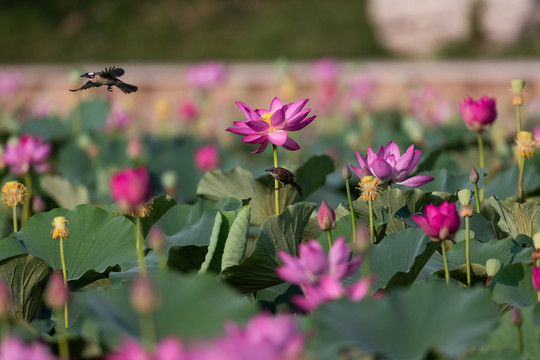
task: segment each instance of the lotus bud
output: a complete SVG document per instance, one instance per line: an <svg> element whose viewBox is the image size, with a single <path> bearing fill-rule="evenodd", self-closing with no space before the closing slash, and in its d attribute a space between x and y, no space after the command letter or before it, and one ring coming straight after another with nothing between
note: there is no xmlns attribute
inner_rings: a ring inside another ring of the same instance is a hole
<svg viewBox="0 0 540 360"><path fill-rule="evenodd" d="M334 228L336 222L334 210L324 202L323 200L319 209L317 219L318 217L318 223L322 230L324 231L328 231Z"/></svg>
<svg viewBox="0 0 540 360"><path fill-rule="evenodd" d="M469 180L470 178L471 183L475 184L478 183L479 179L479 174L475 168L476 167L472 167L470 174Z"/></svg>
<svg viewBox="0 0 540 360"><path fill-rule="evenodd" d="M540 292L540 267L538 266L533 265L532 267L533 271L532 282L534 288L539 292Z"/></svg>
<svg viewBox="0 0 540 360"><path fill-rule="evenodd" d="M468 189L462 189L458 191L458 198L462 205L469 205L471 200L471 191Z"/></svg>
<svg viewBox="0 0 540 360"><path fill-rule="evenodd" d="M168 170L163 173L161 177L161 183L164 189L166 194L172 197L176 196L176 186L177 176L175 172L171 170Z"/></svg>
<svg viewBox="0 0 540 360"><path fill-rule="evenodd" d="M153 249L158 252L164 251L165 248L167 243L163 232L159 227L155 226L153 227L152 227L149 233L148 241L148 245Z"/></svg>
<svg viewBox="0 0 540 360"><path fill-rule="evenodd" d="M63 275L59 272L53 272L49 279L45 292L44 299L45 303L50 309L55 310L59 310L63 308L65 304L69 301L70 294L68 289L64 282Z"/></svg>
<svg viewBox="0 0 540 360"><path fill-rule="evenodd" d="M10 316L13 312L13 299L10 288L6 282L2 279L0 279L0 318L4 319Z"/></svg>
<svg viewBox="0 0 540 360"><path fill-rule="evenodd" d="M511 84L513 95L513 105L520 106L524 105L523 104L523 91L525 87L526 83L524 80L521 79L511 80Z"/></svg>
<svg viewBox="0 0 540 360"><path fill-rule="evenodd" d="M139 273L134 280L130 290L130 300L133 308L139 315L149 315L155 312L159 304L159 300L157 291L150 277Z"/></svg>
<svg viewBox="0 0 540 360"><path fill-rule="evenodd" d="M351 170L347 164L346 163L343 167L342 172L342 177L346 180L350 179L352 176Z"/></svg>
<svg viewBox="0 0 540 360"><path fill-rule="evenodd" d="M522 326L523 320L520 310L518 308L514 307L511 311L510 318L511 322L518 327Z"/></svg>

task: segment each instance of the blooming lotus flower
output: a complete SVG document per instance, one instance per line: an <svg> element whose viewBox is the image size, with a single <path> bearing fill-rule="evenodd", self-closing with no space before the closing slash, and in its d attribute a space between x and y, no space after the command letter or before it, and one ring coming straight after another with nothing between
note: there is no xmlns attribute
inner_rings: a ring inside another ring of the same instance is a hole
<svg viewBox="0 0 540 360"><path fill-rule="evenodd" d="M172 337L168 337L160 341L155 350L155 354L152 354L146 351L143 346L134 340L130 339L124 340L121 346L112 353L105 357L105 360L184 360L188 358L185 353L180 341Z"/></svg>
<svg viewBox="0 0 540 360"><path fill-rule="evenodd" d="M392 183L409 187L417 187L426 184L435 178L428 176L416 176L406 179L408 175L414 168L418 162L422 150L414 149L414 145L409 146L406 152L401 156L398 145L392 141L385 146L381 146L376 154L368 146L368 152L365 158L356 151L357 158L360 164L360 168L351 165L352 169L361 180L365 176L374 176L379 180L380 184L388 183Z"/></svg>
<svg viewBox="0 0 540 360"><path fill-rule="evenodd" d="M195 163L197 168L202 172L210 171L215 169L219 167L219 156L218 147L213 144L209 144L211 145L204 146L200 148L195 151Z"/></svg>
<svg viewBox="0 0 540 360"><path fill-rule="evenodd" d="M57 358L51 354L47 347L38 343L25 344L17 338L13 336L8 336L1 341L0 348L0 359L11 360L57 360Z"/></svg>
<svg viewBox="0 0 540 360"><path fill-rule="evenodd" d="M49 170L49 164L46 162L51 152L51 145L44 143L41 138L30 135L23 135L16 141L8 142L2 155L3 162L10 167L10 173L18 175L23 175L32 169L38 173L42 173Z"/></svg>
<svg viewBox="0 0 540 360"><path fill-rule="evenodd" d="M222 62L212 61L208 61L210 62L203 63L189 67L186 73L186 79L187 83L194 87L205 90L220 84L224 82L225 76L225 67Z"/></svg>
<svg viewBox="0 0 540 360"><path fill-rule="evenodd" d="M105 127L108 132L122 131L126 130L129 126L131 122L131 115L123 108L121 106L115 105L112 109L107 118L106 122Z"/></svg>
<svg viewBox="0 0 540 360"><path fill-rule="evenodd" d="M540 266L533 265L533 270L532 283L535 289L539 292L540 292Z"/></svg>
<svg viewBox="0 0 540 360"><path fill-rule="evenodd" d="M190 100L189 100L180 104L179 109L178 107L178 112L181 118L182 119L189 123L194 121L198 119L199 115L199 109L197 105L194 101Z"/></svg>
<svg viewBox="0 0 540 360"><path fill-rule="evenodd" d="M467 127L471 130L477 132L482 132L490 128L497 117L497 113L495 99L484 96L476 101L469 96L460 103L460 112L464 120Z"/></svg>
<svg viewBox="0 0 540 360"><path fill-rule="evenodd" d="M412 115L421 123L429 127L439 127L447 123L451 115L451 107L449 103L436 92L433 88L427 87L423 87L413 92L410 97L410 107Z"/></svg>
<svg viewBox="0 0 540 360"><path fill-rule="evenodd" d="M142 167L135 169L127 169L113 175L110 182L112 196L122 209L129 211L137 211L147 203L151 198L151 188L149 176L146 169Z"/></svg>
<svg viewBox="0 0 540 360"><path fill-rule="evenodd" d="M241 102L236 102L248 121L234 121L234 126L225 130L245 136L242 141L252 144L260 144L259 148L252 153L260 153L265 150L269 143L282 147L288 150L298 150L300 147L295 141L288 136L288 131L297 131L302 129L314 120L316 116L306 117L312 109L303 109L309 99L300 100L289 104L283 105L280 99L276 97L272 101L269 109L253 109Z"/></svg>
<svg viewBox="0 0 540 360"><path fill-rule="evenodd" d="M416 223L420 226L429 237L436 240L446 240L451 238L457 231L460 225L460 217L456 209L456 203L449 203L445 201L439 206L431 204L427 205L424 212L424 216L416 215L412 215L412 217Z"/></svg>

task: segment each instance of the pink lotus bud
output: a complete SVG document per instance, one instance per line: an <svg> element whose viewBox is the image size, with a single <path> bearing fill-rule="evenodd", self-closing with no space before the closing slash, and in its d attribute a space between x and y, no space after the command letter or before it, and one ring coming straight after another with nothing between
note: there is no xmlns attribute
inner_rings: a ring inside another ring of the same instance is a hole
<svg viewBox="0 0 540 360"><path fill-rule="evenodd" d="M148 240L148 246L156 251L162 251L164 250L167 243L163 231L157 226L153 226L155 227L152 227L149 233Z"/></svg>
<svg viewBox="0 0 540 360"><path fill-rule="evenodd" d="M142 315L149 315L155 312L159 304L159 300L157 291L151 279L148 275L138 274L133 281L130 291L130 299L133 309L138 313Z"/></svg>
<svg viewBox="0 0 540 360"><path fill-rule="evenodd" d="M540 292L540 266L533 265L533 270L532 283L535 289L539 292Z"/></svg>
<svg viewBox="0 0 540 360"><path fill-rule="evenodd" d="M44 300L46 305L53 310L58 310L62 309L64 305L69 301L70 295L69 291L67 287L64 282L63 277L60 271L56 271L51 274L47 286L45 290Z"/></svg>
<svg viewBox="0 0 540 360"><path fill-rule="evenodd" d="M469 178L471 182L471 183L475 184L478 183L479 179L479 174L475 168L476 167L472 167Z"/></svg>
<svg viewBox="0 0 540 360"><path fill-rule="evenodd" d="M460 224L460 217L456 209L456 204L447 202L445 201L438 207L432 204L426 206L424 213L424 216L416 215L411 215L414 220L432 240L446 240L451 238L459 228Z"/></svg>
<svg viewBox="0 0 540 360"><path fill-rule="evenodd" d="M129 140L127 147L127 154L130 159L137 159L141 157L143 151L143 147L141 142L138 138L134 137Z"/></svg>
<svg viewBox="0 0 540 360"><path fill-rule="evenodd" d="M318 217L318 223L322 230L324 231L328 231L334 228L336 220L335 219L335 214L332 208L328 206L323 200L319 209L317 219Z"/></svg>
<svg viewBox="0 0 540 360"><path fill-rule="evenodd" d="M210 171L215 169L219 167L219 154L218 149L216 145L211 144L211 145L204 146L196 150L195 155L195 163L198 169L202 172Z"/></svg>
<svg viewBox="0 0 540 360"><path fill-rule="evenodd" d="M512 308L510 316L511 322L518 327L522 325L523 321L523 319L521 313L519 309L514 307L515 308Z"/></svg>
<svg viewBox="0 0 540 360"><path fill-rule="evenodd" d="M351 170L347 164L346 163L343 167L342 172L342 177L346 180L351 178L352 176Z"/></svg>
<svg viewBox="0 0 540 360"><path fill-rule="evenodd" d="M467 127L471 130L477 132L483 132L487 130L491 127L497 116L496 103L494 98L484 96L475 102L471 97L467 97L460 105L460 112L464 120Z"/></svg>
<svg viewBox="0 0 540 360"><path fill-rule="evenodd" d="M151 198L151 188L149 176L146 168L141 167L136 169L127 169L113 175L110 182L112 196L121 208L126 211L137 211L147 203Z"/></svg>
<svg viewBox="0 0 540 360"><path fill-rule="evenodd" d="M2 279L0 279L0 318L5 318L11 315L13 311L13 299L10 288L6 282Z"/></svg>

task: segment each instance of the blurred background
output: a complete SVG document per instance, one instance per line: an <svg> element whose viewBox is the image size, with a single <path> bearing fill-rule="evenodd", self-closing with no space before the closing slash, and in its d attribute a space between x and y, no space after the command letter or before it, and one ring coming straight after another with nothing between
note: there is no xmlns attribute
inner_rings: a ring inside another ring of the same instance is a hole
<svg viewBox="0 0 540 360"><path fill-rule="evenodd" d="M197 183L205 171L215 168L229 169L240 163L260 176L271 161L271 154L251 155L257 146L242 143L240 137L224 130L244 118L234 101L242 101L254 108L267 108L275 95L287 103L307 97L317 120L295 137L303 148L296 152L282 152L283 164L294 167L315 153L330 154L339 170L343 163L356 163L355 149L364 154L368 146L377 148L393 140L403 147L414 143L418 148L456 151L475 142L474 134L467 133L459 114L459 104L467 95L476 99L484 95L496 98L499 117L486 142L493 149L504 149L496 145L513 143L515 121L509 82L519 77L528 81L523 116L525 130L540 124L540 96L537 84L540 79L540 0L453 0L354 0L282 0L266 1L222 0L144 1L140 0L92 1L53 0L42 2L27 0L0 0L0 133L5 140L27 132L59 145L71 144L64 150L59 150L56 171L73 183L96 188L96 193L107 194L106 179L112 168L145 162L154 167L155 182L160 184L162 173L171 169L175 183L184 189L178 200L193 200ZM82 86L81 74L115 65L127 70L121 80L139 86L139 92L127 96L116 89L110 93L103 87L76 93L67 91ZM468 173L476 158L449 155L436 161L447 169ZM214 157L201 166L194 157L195 150L212 145ZM75 148L84 149L85 162L73 155ZM101 176L88 165L109 167ZM95 165L96 143L103 159ZM338 173L333 181L338 189L343 185ZM121 143L108 144L104 135ZM157 153L172 152L166 156L155 157ZM187 169L191 176L180 174Z"/></svg>

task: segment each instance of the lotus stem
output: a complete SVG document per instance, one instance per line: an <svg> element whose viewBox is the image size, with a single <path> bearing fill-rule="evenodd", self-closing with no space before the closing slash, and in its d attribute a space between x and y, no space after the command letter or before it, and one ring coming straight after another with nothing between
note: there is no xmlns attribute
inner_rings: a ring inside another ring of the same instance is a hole
<svg viewBox="0 0 540 360"><path fill-rule="evenodd" d="M524 173L525 157L520 155L518 163L519 172L518 183L518 202L520 203L524 202L523 178Z"/></svg>
<svg viewBox="0 0 540 360"><path fill-rule="evenodd" d="M517 132L519 133L521 131L522 127L521 117L520 110L521 106L520 105L516 105L516 110L517 128Z"/></svg>
<svg viewBox="0 0 540 360"><path fill-rule="evenodd" d="M58 349L60 357L61 360L68 360L70 359L69 350L69 346L67 338L66 329L61 327L58 327ZM65 321L67 321L67 316L64 312Z"/></svg>
<svg viewBox="0 0 540 360"><path fill-rule="evenodd" d="M140 314L139 317L140 328L141 338L143 344L146 349L153 352L156 342L156 334L154 321L153 314Z"/></svg>
<svg viewBox="0 0 540 360"><path fill-rule="evenodd" d="M374 245L374 227L373 212L373 208L372 201L370 198L368 201L369 212L369 216L370 234L370 244Z"/></svg>
<svg viewBox="0 0 540 360"><path fill-rule="evenodd" d="M480 169L485 169L484 150L483 137L482 132L478 132L477 134L477 138L479 154L479 163ZM484 201L484 187L481 187L479 195L480 201Z"/></svg>
<svg viewBox="0 0 540 360"><path fill-rule="evenodd" d="M11 207L13 208L12 213L13 211L13 228L14 232L18 232L17 214L17 207L15 206Z"/></svg>
<svg viewBox="0 0 540 360"><path fill-rule="evenodd" d="M346 188L349 206L349 209L351 217L352 231L353 243L356 243L356 234L355 215L353 205L351 198L349 179L345 179L346 183Z"/></svg>
<svg viewBox="0 0 540 360"><path fill-rule="evenodd" d="M279 196L279 183L277 179L274 179L274 187L275 201L275 205L276 215L280 215ZM277 146L273 144L273 149L274 167L278 169L278 161Z"/></svg>
<svg viewBox="0 0 540 360"><path fill-rule="evenodd" d="M60 251L62 270L64 286L68 289L67 278L66 264L65 259L63 241L64 243L64 238L60 236ZM64 304L64 319L65 328L66 330L69 326L68 319L68 307L67 300Z"/></svg>
<svg viewBox="0 0 540 360"><path fill-rule="evenodd" d="M30 215L30 204L32 196L32 177L30 171L29 171L25 174L24 179L25 185L27 189L27 196L23 204L21 220L21 227L23 226L25 222L29 219Z"/></svg>
<svg viewBox="0 0 540 360"><path fill-rule="evenodd" d="M476 209L477 213L480 213L480 199L478 191L478 187L477 183L473 183L474 187L475 196L476 204Z"/></svg>
<svg viewBox="0 0 540 360"><path fill-rule="evenodd" d="M143 242L142 235L141 222L140 217L136 217L136 249L138 258L139 266L141 274L145 275L146 277L147 273L146 266L145 264L143 250Z"/></svg>
<svg viewBox="0 0 540 360"><path fill-rule="evenodd" d="M327 230L326 232L327 234L328 240L329 250L332 247L333 241L331 233L331 230Z"/></svg>
<svg viewBox="0 0 540 360"><path fill-rule="evenodd" d="M445 276L446 284L448 285L450 281L450 277L447 258L446 254L445 241L446 240L442 240L441 243L441 248L443 259L445 272Z"/></svg>
<svg viewBox="0 0 540 360"><path fill-rule="evenodd" d="M521 354L523 354L524 347L523 334L521 323L520 325L516 325L517 330L518 342L518 352Z"/></svg>
<svg viewBox="0 0 540 360"><path fill-rule="evenodd" d="M467 282L467 286L470 287L471 285L471 274L470 253L470 230L469 217L467 216L465 217L466 231L466 266Z"/></svg>

